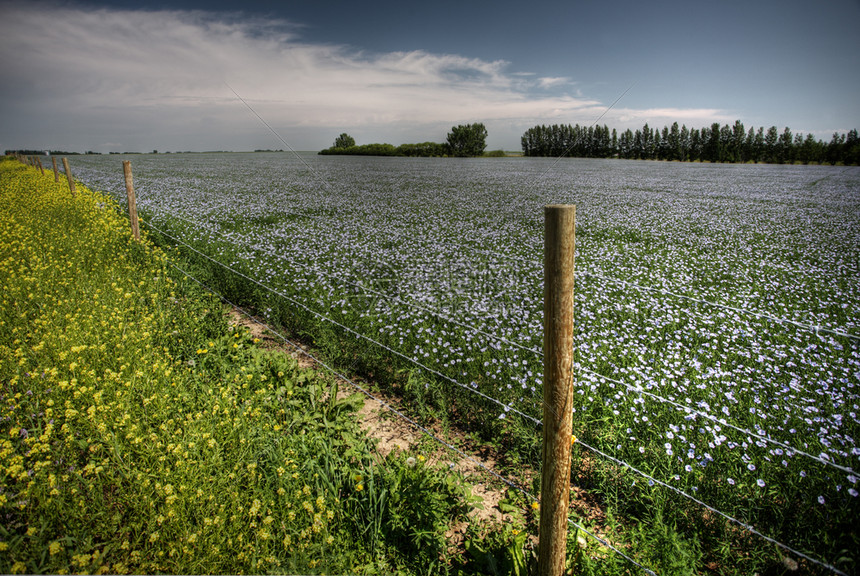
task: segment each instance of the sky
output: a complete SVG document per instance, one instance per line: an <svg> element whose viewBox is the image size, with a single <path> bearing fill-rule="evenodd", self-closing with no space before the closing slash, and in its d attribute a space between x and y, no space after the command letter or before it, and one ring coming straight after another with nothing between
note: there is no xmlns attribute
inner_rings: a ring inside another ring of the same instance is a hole
<svg viewBox="0 0 860 576"><path fill-rule="evenodd" d="M0 150L25 148L85 152L288 149L318 150L332 145L337 135L346 132L359 143L444 142L452 126L482 121L488 130L487 149L520 150L520 136L538 124L598 124L618 129L671 126L674 121L692 128L742 121L746 127L784 127L828 141L833 133L860 127L860 0L603 0L531 1L287 0L278 1L38 0L27 2L0 0Z"/></svg>

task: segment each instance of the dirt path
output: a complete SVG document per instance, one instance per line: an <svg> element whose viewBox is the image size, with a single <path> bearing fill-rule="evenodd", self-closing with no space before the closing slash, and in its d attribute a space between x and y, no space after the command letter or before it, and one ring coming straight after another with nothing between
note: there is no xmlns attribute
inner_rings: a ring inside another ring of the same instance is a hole
<svg viewBox="0 0 860 576"><path fill-rule="evenodd" d="M481 466L497 472L499 456L487 447L476 450L462 450L471 457L466 457L438 443L433 444L438 447L427 456L431 464L446 465L461 472L469 483L473 485L473 494L483 499L483 508L477 508L473 513L473 521L505 521L508 516L499 510L498 505L505 495L506 487L501 481L486 472ZM379 452L384 456L396 450L408 451L421 445L425 447L427 435L384 406L380 400L404 414L400 400L374 392L373 395L378 401L367 397L358 413L361 428L372 438L377 440ZM326 371L310 354L307 346L297 343L298 351L270 332L262 321L250 318L238 310L230 308L229 312L231 324L245 327L266 348L280 351L296 359L301 368ZM434 434L453 446L470 444L465 434L454 429L446 431L437 426L430 427ZM358 391L348 382L340 379L338 396L345 397ZM533 474L532 470L522 470L522 477L529 481ZM464 525L454 528L451 532L466 531ZM358 384L367 390L371 386L362 381Z"/></svg>

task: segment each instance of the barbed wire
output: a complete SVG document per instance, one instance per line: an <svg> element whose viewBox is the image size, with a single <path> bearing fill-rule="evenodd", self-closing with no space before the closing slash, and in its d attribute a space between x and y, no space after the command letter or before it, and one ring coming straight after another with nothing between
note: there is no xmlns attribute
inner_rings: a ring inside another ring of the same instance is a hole
<svg viewBox="0 0 860 576"><path fill-rule="evenodd" d="M300 306L321 318L402 358L439 377L495 403L504 409L506 413L510 411L531 421L536 425L542 425L541 421L505 403L456 380L416 360L336 321L318 313L297 301L209 256L170 235L151 224L156 230L193 250L213 262L224 267L258 285ZM632 391L670 405L687 413L692 413L741 433L778 446L849 474L856 474L853 468L844 466L794 447L781 441L732 424L723 418L719 418L690 406L682 404L646 390L642 387L611 378L580 366L581 371L624 387ZM527 349L536 354L543 358L543 352ZM513 344L505 339L499 339L509 344ZM200 224L183 219L192 224ZM459 324L467 328L473 328L465 325ZM481 332L490 336L489 333Z"/></svg>
<svg viewBox="0 0 860 576"><path fill-rule="evenodd" d="M308 357L321 366L421 432L443 446L472 462L484 471L509 487L521 493L530 500L540 502L540 498L519 485L491 469L470 455L437 436L432 432L372 393L300 346L294 343L267 324L260 322L251 314L202 282L183 269L171 263L173 267L240 312L252 321ZM833 566L810 556L760 532L754 527L722 511L683 491L640 470L627 462L614 457L596 448L578 438L576 442L592 452L638 474L649 481L660 485L721 516L751 533L797 556L828 569L842 576L848 575ZM650 575L657 576L654 572L618 549L608 541L593 533L569 517L568 522L602 545L612 550Z"/></svg>
<svg viewBox="0 0 860 576"><path fill-rule="evenodd" d="M390 412L403 420L436 442L475 464L485 472L508 486L524 495L528 500L540 502L540 498L532 494L526 489L493 470L469 454L440 438L428 429L407 416L387 402L377 397L372 393L300 346L294 343L267 324L260 322L251 314L202 282L186 271L170 262L171 266L229 305L240 312L253 322L291 346L297 351L305 355L337 377L349 384ZM657 576L657 574L620 550L607 540L598 536L587 529L579 523L568 517L568 522L603 546L610 549L651 576Z"/></svg>

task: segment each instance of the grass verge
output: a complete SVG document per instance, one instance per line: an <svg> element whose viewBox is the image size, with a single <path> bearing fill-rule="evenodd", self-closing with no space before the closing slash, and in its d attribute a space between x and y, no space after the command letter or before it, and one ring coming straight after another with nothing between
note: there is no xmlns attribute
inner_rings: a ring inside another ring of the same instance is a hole
<svg viewBox="0 0 860 576"><path fill-rule="evenodd" d="M299 368L290 357L258 348L246 332L228 326L219 304L173 271L165 254L146 240L136 243L110 200L81 186L73 197L67 187L11 160L0 161L0 472L0 573L240 573L287 572L315 573L446 572L452 563L444 533L454 522L462 522L474 503L468 486L454 473L425 464L420 454L394 454L382 459L358 427L354 414L357 397L337 398L335 382Z"/></svg>

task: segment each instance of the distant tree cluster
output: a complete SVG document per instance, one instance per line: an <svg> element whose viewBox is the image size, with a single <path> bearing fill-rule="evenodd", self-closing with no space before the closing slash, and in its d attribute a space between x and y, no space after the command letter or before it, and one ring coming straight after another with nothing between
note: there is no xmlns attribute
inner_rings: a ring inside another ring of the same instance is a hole
<svg viewBox="0 0 860 576"><path fill-rule="evenodd" d="M483 123L454 126L448 135L446 143L428 142L395 146L390 144L376 144L356 145L354 138L345 133L338 136L332 147L319 151L320 155L361 155L384 156L431 157L456 156L482 156L486 147L487 131Z"/></svg>
<svg viewBox="0 0 860 576"><path fill-rule="evenodd" d="M747 162L784 163L821 163L855 165L860 164L860 140L856 128L845 134L834 133L829 143L817 140L811 135L793 134L787 126L781 133L775 126L746 130L742 122L738 119L732 126L715 123L708 127L692 130L675 122L669 127L654 130L646 123L642 129L626 130L620 134L604 125L587 127L566 125L536 126L526 131L520 141L525 156L566 156L582 157L722 162L739 163Z"/></svg>
<svg viewBox="0 0 860 576"><path fill-rule="evenodd" d="M358 155L381 156L422 156L426 157L441 156L446 156L448 151L445 145L431 142L424 143L395 145L385 143L381 144L352 145L348 146L333 146L318 153L322 155Z"/></svg>
<svg viewBox="0 0 860 576"><path fill-rule="evenodd" d="M33 156L48 155L61 156L78 155L78 152L70 152L55 150L47 150L43 149L37 150L29 150L25 149L11 150L5 150L5 155L12 155L19 154L25 156ZM87 152L87 154L94 154L94 152Z"/></svg>
<svg viewBox="0 0 860 576"><path fill-rule="evenodd" d="M447 135L447 145L451 155L459 157L481 156L486 148L486 143L487 131L483 123L476 123L475 124L461 125L452 128L451 132Z"/></svg>

